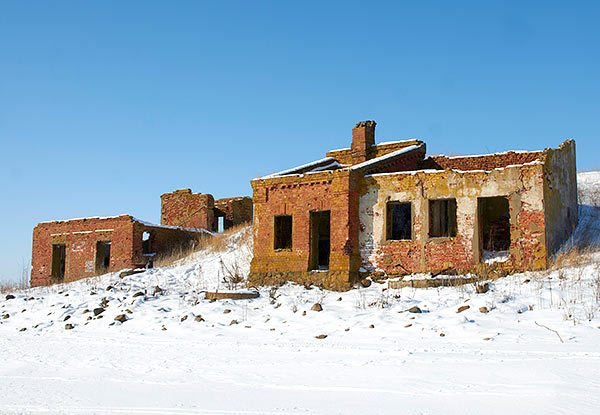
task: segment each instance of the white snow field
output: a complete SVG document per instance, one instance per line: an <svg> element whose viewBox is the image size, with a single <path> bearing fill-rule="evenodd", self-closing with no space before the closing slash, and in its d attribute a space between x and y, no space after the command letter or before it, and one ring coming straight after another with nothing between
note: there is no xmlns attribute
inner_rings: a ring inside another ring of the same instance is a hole
<svg viewBox="0 0 600 415"><path fill-rule="evenodd" d="M473 285L424 289L387 289L387 282L342 293L288 284L278 289L260 288L260 299L205 301L203 290L230 288L221 281L229 269L247 274L251 255L251 229L232 235L226 250L197 253L175 267L156 269L122 278L116 273L63 285L13 292L14 299L0 298L0 414L443 414L600 413L600 255L597 248L600 232L598 210L600 173L580 173L581 222L571 245L591 246L587 253L570 258L570 265L544 272L516 274L491 282L489 292L477 295ZM104 300L105 311L94 318L94 311ZM129 319L122 323L113 319L123 313ZM317 312L310 309L318 301L324 310ZM423 313L406 312L416 305ZM459 306L471 306L458 314ZM164 291L154 293L156 285Z"/></svg>

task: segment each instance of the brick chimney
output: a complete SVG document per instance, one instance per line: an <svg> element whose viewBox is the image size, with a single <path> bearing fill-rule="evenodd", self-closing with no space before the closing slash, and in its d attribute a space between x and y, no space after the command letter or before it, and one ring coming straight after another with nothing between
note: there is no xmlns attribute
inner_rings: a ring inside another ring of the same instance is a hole
<svg viewBox="0 0 600 415"><path fill-rule="evenodd" d="M353 164L361 163L367 160L369 149L375 144L375 140L374 136L376 123L375 121L361 121L356 124L352 131L352 143L351 148Z"/></svg>

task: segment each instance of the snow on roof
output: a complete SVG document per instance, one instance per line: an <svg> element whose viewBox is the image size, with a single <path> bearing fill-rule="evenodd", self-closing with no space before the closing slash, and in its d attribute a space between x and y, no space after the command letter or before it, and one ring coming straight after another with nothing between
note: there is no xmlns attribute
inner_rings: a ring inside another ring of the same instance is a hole
<svg viewBox="0 0 600 415"><path fill-rule="evenodd" d="M204 229L186 228L181 227L164 225L160 224L156 224L149 222L137 219L138 218L133 218L135 221L146 226L158 228L168 229L181 230L189 232L207 233L208 234L214 235L214 233Z"/></svg>
<svg viewBox="0 0 600 415"><path fill-rule="evenodd" d="M40 222L39 224L56 223L62 223L76 221L95 219L96 220L102 220L115 219L124 217L128 217L137 222L146 226L154 227L159 228L181 230L191 232L207 233L212 235L213 233L207 230L202 229L186 228L181 227L156 224L138 219L130 215L124 214L113 216L106 216L102 217L98 216L81 218L74 218L70 219ZM95 230L98 231L112 231L115 229L103 229L101 230ZM75 233L83 233L89 231L81 231L79 232L72 232Z"/></svg>
<svg viewBox="0 0 600 415"><path fill-rule="evenodd" d="M395 144L408 143L413 142L419 140L415 138L413 139L401 140L387 141L375 144L378 145L386 145Z"/></svg>
<svg viewBox="0 0 600 415"><path fill-rule="evenodd" d="M115 219L120 217L129 216L131 215L124 214L120 214L122 215L108 216L96 216L79 218L75 218L60 220L47 221L39 222L39 224L52 223L57 223L74 221L83 220L98 219L102 220L107 219Z"/></svg>
<svg viewBox="0 0 600 415"><path fill-rule="evenodd" d="M484 157L494 156L499 155L503 155L511 153L524 154L543 153L543 150L534 151L520 150L510 150L508 151L500 152L484 154L472 155L446 155L442 154L434 155L429 156L433 158L438 157L445 157L449 159L469 158Z"/></svg>
<svg viewBox="0 0 600 415"><path fill-rule="evenodd" d="M337 164L336 168L340 166L336 159L332 157L328 157L308 163L289 169L275 173L262 177L262 179L265 179L284 175L293 174L299 170L308 169L312 167L319 168L324 169L322 168L326 166L318 166L321 164L329 162L327 165L328 168L330 168ZM308 171L314 171L312 169Z"/></svg>
<svg viewBox="0 0 600 415"><path fill-rule="evenodd" d="M395 157L418 149L423 146L417 145L412 145L407 147L406 147L384 155L355 165L350 168L352 170L358 170L378 163Z"/></svg>
<svg viewBox="0 0 600 415"><path fill-rule="evenodd" d="M494 171L500 171L509 168L526 166L537 165L542 165L543 163L538 160L534 161L520 164L513 164L502 167L495 168L490 170L484 170L480 169L474 170L447 169L428 169L405 171L397 172L377 173L366 175L364 177L372 177L388 175L397 175L402 174L404 175L409 174L413 175L417 173L441 173L445 172L450 171L462 174L467 173L488 173Z"/></svg>

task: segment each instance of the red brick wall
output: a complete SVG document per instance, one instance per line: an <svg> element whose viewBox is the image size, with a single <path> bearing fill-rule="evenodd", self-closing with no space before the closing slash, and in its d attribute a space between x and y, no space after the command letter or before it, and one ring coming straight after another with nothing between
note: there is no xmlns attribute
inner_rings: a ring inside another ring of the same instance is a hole
<svg viewBox="0 0 600 415"><path fill-rule="evenodd" d="M185 247L195 243L200 238L209 237L208 234L204 233L175 229L166 228L161 226L154 226L138 222L133 223L133 243L132 260L133 268L138 267L145 267L150 257L143 254L143 248L142 244L144 231L150 233L150 243L151 253L158 254L171 252L169 251L180 247Z"/></svg>
<svg viewBox="0 0 600 415"><path fill-rule="evenodd" d="M420 169L451 169L467 171L472 170L485 170L487 171L512 165L528 163L538 160L543 160L544 155L544 151L532 152L513 152L509 152L478 156L459 156L455 157L439 156L432 156L424 160L421 164Z"/></svg>
<svg viewBox="0 0 600 415"><path fill-rule="evenodd" d="M49 285L54 282L51 277L52 259L52 244L66 244L65 272L64 283L96 275L96 243L100 241L111 242L110 261L108 272L145 266L149 258L143 255L142 242L143 232L150 231L152 251L156 253L166 252L179 244L187 244L206 234L143 224L127 214L116 217L108 218L92 218L42 223L35 226L33 234L31 286Z"/></svg>
<svg viewBox="0 0 600 415"><path fill-rule="evenodd" d="M414 150L400 156L395 157L388 161L382 161L373 166L368 166L362 169L362 173L367 175L370 174L407 171L416 170L425 157L426 148L423 143L420 148Z"/></svg>
<svg viewBox="0 0 600 415"><path fill-rule="evenodd" d="M364 121L356 124L356 125L352 130L352 142L351 146L352 158L352 163L355 164L361 163L369 159L367 154L371 148L375 143L375 129L376 123L373 121Z"/></svg>
<svg viewBox="0 0 600 415"><path fill-rule="evenodd" d="M161 224L171 226L195 229L201 229L212 230L214 221L213 206L214 208L214 200L211 194L192 193L191 189L183 189L161 195Z"/></svg>
<svg viewBox="0 0 600 415"><path fill-rule="evenodd" d="M349 171L335 171L293 176L286 176L262 180L258 179L252 182L254 193L254 255L251 266L250 280L259 280L260 274L283 272L296 273L297 278L289 279L302 280L302 273L309 272L310 246L310 211L330 210L331 219L329 274L336 271L345 272L345 283L348 283L349 273L357 272L359 264L357 232L358 228L357 214L358 202L358 191L357 178ZM292 249L274 250L273 230L274 216L284 214L293 216ZM322 279L330 278L327 272L320 272Z"/></svg>
<svg viewBox="0 0 600 415"><path fill-rule="evenodd" d="M65 282L71 281L90 276L96 275L95 265L96 247L96 241L111 241L110 271L132 267L133 229L133 218L126 215L112 218L92 218L75 220L40 223L34 228L33 236L31 286L47 285L51 284L52 244L66 244Z"/></svg>
<svg viewBox="0 0 600 415"><path fill-rule="evenodd" d="M406 140L402 141L394 142L386 144L377 144L370 147L367 152L367 160L370 160L374 158L379 157L412 145L423 145L424 143L419 140ZM354 164L352 157L352 150L349 148L343 149L333 150L326 153L326 156L335 158L340 164L349 166Z"/></svg>
<svg viewBox="0 0 600 415"><path fill-rule="evenodd" d="M219 199L214 202L215 214L215 222L213 226L213 230L217 230L217 216L220 215L225 218L225 225L234 226L251 222L253 215L253 207L252 198L246 197L233 197L231 198L227 198Z"/></svg>

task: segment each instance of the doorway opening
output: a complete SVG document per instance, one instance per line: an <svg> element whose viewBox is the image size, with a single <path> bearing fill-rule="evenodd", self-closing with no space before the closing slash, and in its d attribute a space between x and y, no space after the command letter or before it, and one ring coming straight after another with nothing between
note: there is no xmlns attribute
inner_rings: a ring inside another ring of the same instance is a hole
<svg viewBox="0 0 600 415"><path fill-rule="evenodd" d="M151 238L152 236L150 232L146 231L144 231L142 235L142 251L143 255L147 255L152 253Z"/></svg>
<svg viewBox="0 0 600 415"><path fill-rule="evenodd" d="M484 260L492 259L492 257L504 256L508 255L511 240L510 229L510 217L509 202L507 197L488 197L484 198L479 198L479 228L482 256Z"/></svg>
<svg viewBox="0 0 600 415"><path fill-rule="evenodd" d="M311 270L329 270L330 246L330 210L326 211L316 211L310 212L310 267Z"/></svg>
<svg viewBox="0 0 600 415"><path fill-rule="evenodd" d="M105 272L110 266L110 261L111 241L99 241L96 245L96 272L101 273Z"/></svg>
<svg viewBox="0 0 600 415"><path fill-rule="evenodd" d="M66 249L65 244L52 244L52 260L51 275L52 279L56 282L60 282L64 281L66 261Z"/></svg>

